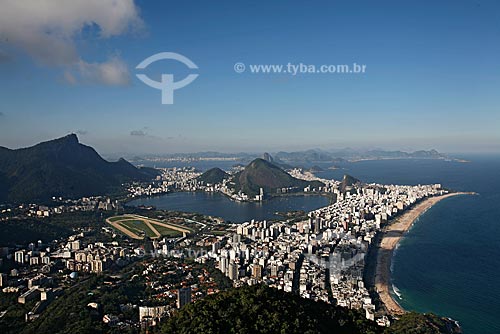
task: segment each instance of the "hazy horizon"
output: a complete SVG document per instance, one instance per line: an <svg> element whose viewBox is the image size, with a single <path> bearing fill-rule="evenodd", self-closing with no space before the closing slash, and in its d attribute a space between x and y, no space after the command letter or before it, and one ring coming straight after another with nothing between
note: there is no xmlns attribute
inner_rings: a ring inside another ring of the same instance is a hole
<svg viewBox="0 0 500 334"><path fill-rule="evenodd" d="M500 152L499 69L500 4L492 1L458 3L454 1L406 3L389 1L361 6L349 3L322 3L315 6L287 1L247 4L224 1L215 6L208 2L162 3L128 0L117 3L110 1L82 4L78 2L58 6L56 2L5 2L0 13L0 146L12 148L25 147L74 132L79 134L80 140L106 155L115 153L142 154L213 151L230 152L294 151L315 148L368 147L407 151L435 149L441 152ZM191 84L175 91L174 104L162 104L161 92L138 80L136 66L148 57L161 52L174 52L189 58L199 68L192 70L175 60L161 60L143 72L155 80L165 73L174 74L176 83L193 72L199 75ZM366 64L366 72L356 74L326 73L250 73L250 65L295 64ZM241 74L235 66L240 63L246 64L247 70Z"/></svg>
<svg viewBox="0 0 500 334"><path fill-rule="evenodd" d="M103 151L98 147L94 146L83 140L81 135L74 133L70 133L56 138L51 138L23 146L9 147L0 145L0 147L5 147L9 149L20 149L30 147L40 143L64 137L71 134L75 134L78 138L79 142L84 145L90 146L96 150L101 155L109 159L117 159L121 157L130 158L136 156L172 156L178 154L192 154L211 153L232 154L236 155L239 154L258 155L266 153L273 154L280 152L298 152L312 150L333 153L344 150L350 150L358 152L364 152L373 150L392 151L400 151L410 153L417 151L425 151L436 150L440 153L447 154L451 156L457 155L491 154L495 155L499 153L494 151L490 152L483 152L471 151L467 152L449 151L444 151L438 150L434 147L423 147L419 148L405 147L396 148L397 146L392 147L372 146L355 146L349 145L345 146L315 147L303 147L295 148L291 147L287 149L276 149L264 148L260 150L204 150L161 152L147 152L141 151L134 152L128 151Z"/></svg>

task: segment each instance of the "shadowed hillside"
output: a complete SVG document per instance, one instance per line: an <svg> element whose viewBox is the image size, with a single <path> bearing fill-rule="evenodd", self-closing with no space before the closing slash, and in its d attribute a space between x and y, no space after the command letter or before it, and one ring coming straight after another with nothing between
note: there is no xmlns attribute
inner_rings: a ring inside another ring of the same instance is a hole
<svg viewBox="0 0 500 334"><path fill-rule="evenodd" d="M263 188L265 192L274 193L278 188L295 187L301 190L309 185L312 187L318 187L323 186L323 183L316 181L307 181L294 178L286 172L277 166L263 159L255 159L242 171L236 174L234 178L235 186L237 191L240 190L249 196L253 196L259 193L259 189Z"/></svg>
<svg viewBox="0 0 500 334"><path fill-rule="evenodd" d="M80 144L76 135L72 134L61 138L41 143L31 147L14 150L0 147L0 201L20 202L27 201L47 200L54 196L60 196L73 198L92 195L100 195L119 190L122 183L134 180L149 180L156 174L152 169L139 169L123 159L116 162L109 162L105 160L91 147Z"/></svg>

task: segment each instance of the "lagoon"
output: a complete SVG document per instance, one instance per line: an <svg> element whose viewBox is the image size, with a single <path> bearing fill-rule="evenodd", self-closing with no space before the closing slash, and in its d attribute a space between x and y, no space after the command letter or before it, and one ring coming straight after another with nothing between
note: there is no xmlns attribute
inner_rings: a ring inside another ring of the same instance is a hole
<svg viewBox="0 0 500 334"><path fill-rule="evenodd" d="M329 205L329 198L317 195L299 196L288 196L272 198L261 203L255 202L236 202L223 195L218 193L198 192L174 192L165 195L136 199L128 203L128 205L135 206L143 205L156 207L156 209L190 212L194 212L219 217L231 222L243 222L253 220L265 220L278 219L281 217L276 215L277 212L285 212L303 210L307 212Z"/></svg>

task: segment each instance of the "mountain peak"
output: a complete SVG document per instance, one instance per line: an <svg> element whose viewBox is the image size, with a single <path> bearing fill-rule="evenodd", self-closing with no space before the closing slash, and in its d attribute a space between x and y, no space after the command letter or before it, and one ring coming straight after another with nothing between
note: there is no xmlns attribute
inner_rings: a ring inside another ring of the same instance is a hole
<svg viewBox="0 0 500 334"><path fill-rule="evenodd" d="M63 147L76 145L80 145L77 135L72 133L62 137L42 142L30 148L43 147L48 148L59 147Z"/></svg>
<svg viewBox="0 0 500 334"><path fill-rule="evenodd" d="M310 185L314 187L322 186L324 184L315 181L311 182L294 178L284 170L272 163L260 158L257 158L244 168L245 169L234 176L235 188L238 192L240 190L251 197L259 193L261 187L266 193L275 193L277 189L291 187L300 190Z"/></svg>
<svg viewBox="0 0 500 334"><path fill-rule="evenodd" d="M273 157L268 153L266 152L262 155L262 159L272 163L274 162L274 161Z"/></svg>
<svg viewBox="0 0 500 334"><path fill-rule="evenodd" d="M70 134L55 140L57 140L64 141L69 143L78 144L79 142L79 140L76 134L72 133Z"/></svg>
<svg viewBox="0 0 500 334"><path fill-rule="evenodd" d="M356 184L360 183L361 181L358 179L350 175L346 174L345 174L341 183L341 190L342 192L346 192L348 189L349 188Z"/></svg>
<svg viewBox="0 0 500 334"><path fill-rule="evenodd" d="M209 170L208 170L201 175L197 178L200 181L202 181L208 184L213 184L222 183L224 179L227 179L231 176L219 168L213 168Z"/></svg>
<svg viewBox="0 0 500 334"><path fill-rule="evenodd" d="M79 143L78 138L74 133L63 137L41 143L31 147L21 149L0 151L0 174L6 182L0 183L0 201L8 201L13 203L43 200L47 200L54 196L72 198L77 198L85 196L102 195L119 190L123 183L131 181L145 181L155 177L148 172L140 170L122 158L117 162L109 162L105 160L91 147Z"/></svg>
<svg viewBox="0 0 500 334"><path fill-rule="evenodd" d="M250 162L251 163L247 166L257 167L255 166L268 165L271 164L266 159L262 158L257 158Z"/></svg>

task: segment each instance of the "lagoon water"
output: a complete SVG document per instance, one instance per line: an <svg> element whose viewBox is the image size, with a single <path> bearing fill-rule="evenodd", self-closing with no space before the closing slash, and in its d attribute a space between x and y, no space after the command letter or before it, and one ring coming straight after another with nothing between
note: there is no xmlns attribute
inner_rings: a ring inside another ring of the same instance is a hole
<svg viewBox="0 0 500 334"><path fill-rule="evenodd" d="M317 173L319 177L339 179L347 173L367 182L376 182L386 184L417 184L438 183L455 190L479 192L479 196L457 196L440 202L421 216L401 242L393 261L393 282L401 297L400 302L406 309L422 312L432 312L458 320L465 334L500 334L500 285L497 280L500 275L500 156L469 156L470 163L462 163L439 160L390 160L368 161L341 164L339 169ZM308 210L328 204L327 198L315 197L277 199L262 205L251 203L235 203L220 195L175 193L162 197L138 200L140 204L155 205L160 208L197 211L220 216L224 213L234 221L271 218L276 211L304 209ZM200 169L205 170L218 164L200 165ZM324 169L331 165L320 164Z"/></svg>
<svg viewBox="0 0 500 334"><path fill-rule="evenodd" d="M135 199L127 204L136 206L141 205L154 206L159 209L190 212L195 212L224 218L226 221L237 222L242 222L249 221L253 219L262 220L278 219L279 217L274 213L301 210L308 212L328 205L329 199L322 196L299 196L279 197L271 199L262 203L250 202L236 202L219 193L196 192L175 192L164 195L146 198Z"/></svg>

